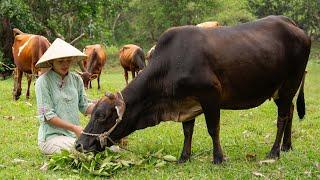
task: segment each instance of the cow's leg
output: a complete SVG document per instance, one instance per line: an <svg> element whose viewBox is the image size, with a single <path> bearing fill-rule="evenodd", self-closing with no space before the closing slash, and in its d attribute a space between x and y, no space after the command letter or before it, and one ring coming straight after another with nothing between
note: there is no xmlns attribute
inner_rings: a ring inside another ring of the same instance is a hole
<svg viewBox="0 0 320 180"><path fill-rule="evenodd" d="M15 68L14 71L14 83L13 96L14 100L18 100L21 94L21 83L23 72L17 68Z"/></svg>
<svg viewBox="0 0 320 180"><path fill-rule="evenodd" d="M289 121L290 117L293 117L289 114L291 114L292 102L290 101L279 98L280 99L275 100L276 103L278 107L277 129L277 132L275 141L271 150L267 156L269 158L279 158L280 156L280 145L285 129L288 131L290 130L290 132L288 132L286 132L291 134L291 127L288 130L286 127ZM287 135L286 140L288 137ZM290 142L285 142L288 143Z"/></svg>
<svg viewBox="0 0 320 180"><path fill-rule="evenodd" d="M205 96L200 102L205 116L208 132L210 135L212 139L213 143L213 163L216 164L221 164L224 160L223 152L220 143L220 136L219 138L220 130L220 109L218 105L217 106L218 99L216 98L212 98L209 96Z"/></svg>
<svg viewBox="0 0 320 180"><path fill-rule="evenodd" d="M128 72L125 70L124 69L124 74L126 82L126 85L128 85Z"/></svg>
<svg viewBox="0 0 320 180"><path fill-rule="evenodd" d="M101 89L100 84L100 73L97 78L98 88L99 91Z"/></svg>
<svg viewBox="0 0 320 180"><path fill-rule="evenodd" d="M32 79L33 74L32 76L32 74L28 74L26 75L27 77L27 83L28 83L27 87L26 98L29 99L30 95L30 86Z"/></svg>
<svg viewBox="0 0 320 180"><path fill-rule="evenodd" d="M182 152L180 158L179 157L178 163L183 163L190 159L191 151L192 138L194 127L194 125L195 119L188 121L182 123L183 127L184 137L184 144Z"/></svg>
<svg viewBox="0 0 320 180"><path fill-rule="evenodd" d="M90 79L89 83L89 87L91 90L92 86L92 81Z"/></svg>
<svg viewBox="0 0 320 180"><path fill-rule="evenodd" d="M132 73L132 81L135 77L135 73L136 74L135 70L131 71Z"/></svg>
<svg viewBox="0 0 320 180"><path fill-rule="evenodd" d="M292 103L290 109L288 116L288 118L285 128L284 133L283 140L281 148L282 151L288 151L292 149L291 135L292 127L292 120L293 116L294 106Z"/></svg>

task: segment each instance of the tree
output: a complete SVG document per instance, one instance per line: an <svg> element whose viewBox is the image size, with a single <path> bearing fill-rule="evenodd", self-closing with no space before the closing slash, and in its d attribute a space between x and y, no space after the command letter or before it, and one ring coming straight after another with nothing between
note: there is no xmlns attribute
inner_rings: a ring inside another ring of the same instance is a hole
<svg viewBox="0 0 320 180"><path fill-rule="evenodd" d="M269 15L284 15L289 17L296 21L298 25L302 28L311 36L320 36L320 26L319 28L320 20L320 0L293 0L289 1L275 0L248 0L249 6L252 13L259 17L263 17Z"/></svg>

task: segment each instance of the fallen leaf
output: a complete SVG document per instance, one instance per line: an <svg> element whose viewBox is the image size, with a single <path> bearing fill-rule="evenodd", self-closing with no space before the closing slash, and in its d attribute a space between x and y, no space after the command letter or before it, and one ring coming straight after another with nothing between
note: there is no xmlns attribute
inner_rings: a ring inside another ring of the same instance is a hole
<svg viewBox="0 0 320 180"><path fill-rule="evenodd" d="M158 163L154 166L157 167L161 167L165 165L167 163L164 161L162 161Z"/></svg>
<svg viewBox="0 0 320 180"><path fill-rule="evenodd" d="M15 118L15 116L4 116L2 117L8 120L14 120Z"/></svg>
<svg viewBox="0 0 320 180"><path fill-rule="evenodd" d="M45 162L41 168L40 166L40 170L43 171L47 171L48 169L48 163Z"/></svg>
<svg viewBox="0 0 320 180"><path fill-rule="evenodd" d="M176 157L175 157L171 155L167 155L163 156L163 158L164 160L172 162L177 161Z"/></svg>
<svg viewBox="0 0 320 180"><path fill-rule="evenodd" d="M258 177L264 177L264 175L262 173L258 172L252 172L252 174Z"/></svg>
<svg viewBox="0 0 320 180"><path fill-rule="evenodd" d="M28 102L24 102L27 103L25 104L31 107L32 106L34 106L30 103Z"/></svg>
<svg viewBox="0 0 320 180"><path fill-rule="evenodd" d="M246 159L248 160L252 160L256 159L256 154L252 153L248 153L247 155L246 153Z"/></svg>
<svg viewBox="0 0 320 180"><path fill-rule="evenodd" d="M259 162L260 165L265 164L271 164L276 162L276 160L272 159L269 159L260 161Z"/></svg>
<svg viewBox="0 0 320 180"><path fill-rule="evenodd" d="M17 163L21 163L28 162L22 159L14 158L16 159L12 159L14 160L11 162L19 164Z"/></svg>
<svg viewBox="0 0 320 180"><path fill-rule="evenodd" d="M248 138L250 136L250 132L248 130L244 130L246 131L242 131L244 132L242 133L244 138Z"/></svg>
<svg viewBox="0 0 320 180"><path fill-rule="evenodd" d="M315 166L319 171L320 169L320 163L316 162L315 165Z"/></svg>
<svg viewBox="0 0 320 180"><path fill-rule="evenodd" d="M117 152L118 153L123 151L124 150L117 145L114 145L109 148L109 149L114 152Z"/></svg>
<svg viewBox="0 0 320 180"><path fill-rule="evenodd" d="M311 177L311 173L312 174L310 170L309 171L305 171L304 174L310 177Z"/></svg>

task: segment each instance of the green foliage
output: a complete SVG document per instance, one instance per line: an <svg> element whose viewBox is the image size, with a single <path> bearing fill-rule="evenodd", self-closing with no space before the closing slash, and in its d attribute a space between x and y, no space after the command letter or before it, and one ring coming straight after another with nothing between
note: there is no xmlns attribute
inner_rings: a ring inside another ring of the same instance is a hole
<svg viewBox="0 0 320 180"><path fill-rule="evenodd" d="M89 174L97 176L109 176L113 175L118 171L123 170L132 166L139 166L144 168L147 166L162 167L168 162L175 162L176 158L171 155L162 155L163 148L155 153L148 152L144 157L138 158L129 156L135 155L130 152L122 152L118 153L114 152L107 148L105 151L94 154L90 152L85 154L74 150L70 151L63 150L61 153L55 154L50 158L48 165L49 169L54 170L52 171L58 170L71 171L75 173L85 174ZM130 158L129 160L124 158Z"/></svg>
<svg viewBox="0 0 320 180"><path fill-rule="evenodd" d="M13 67L14 69L14 64L12 64L9 60L4 58L3 55L3 54L0 50L0 74L3 73L7 72L11 72L12 70Z"/></svg>
<svg viewBox="0 0 320 180"><path fill-rule="evenodd" d="M24 2L21 0L2 0L0 3L0 18L7 17L11 20L12 26L12 27L16 27L23 31L30 32L39 32L38 29L40 28L40 24L35 20L31 13L32 11L28 5L28 4Z"/></svg>
<svg viewBox="0 0 320 180"><path fill-rule="evenodd" d="M284 15L289 17L296 21L299 25L301 27L310 35L316 36L320 36L320 1L316 0L307 0L303 1L299 0L284 1L280 0L248 0L248 1L250 7L250 11L254 14L259 17L263 17L269 15Z"/></svg>
<svg viewBox="0 0 320 180"><path fill-rule="evenodd" d="M227 25L225 26L235 25L239 23L243 23L251 21L255 19L255 17L248 10L248 3L247 1L229 0L228 1L222 0L218 0L220 8L215 12L214 18L210 18L207 20L215 20L219 21L221 25Z"/></svg>

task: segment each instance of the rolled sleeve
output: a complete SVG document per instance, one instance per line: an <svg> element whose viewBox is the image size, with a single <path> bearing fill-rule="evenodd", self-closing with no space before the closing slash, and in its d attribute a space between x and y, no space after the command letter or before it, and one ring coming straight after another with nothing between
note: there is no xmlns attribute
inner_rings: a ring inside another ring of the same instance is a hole
<svg viewBox="0 0 320 180"><path fill-rule="evenodd" d="M79 94L78 92L79 96L79 101L78 105L79 111L83 114L85 114L87 109L88 108L90 104L85 91L82 79L79 77L78 76L78 80L79 84L78 86Z"/></svg>
<svg viewBox="0 0 320 180"><path fill-rule="evenodd" d="M40 78L36 81L35 90L37 103L38 113L38 117L41 122L43 122L52 119L52 118L57 116L57 115L53 107L53 103L52 102L50 93L46 83L42 78Z"/></svg>

